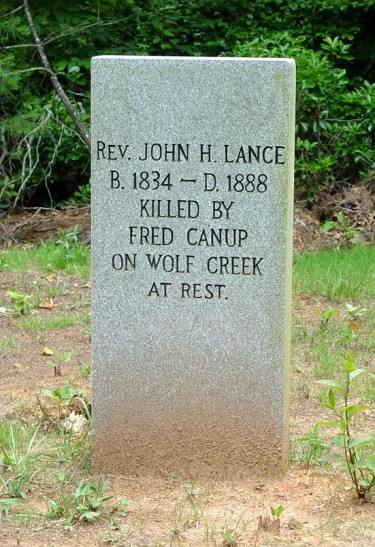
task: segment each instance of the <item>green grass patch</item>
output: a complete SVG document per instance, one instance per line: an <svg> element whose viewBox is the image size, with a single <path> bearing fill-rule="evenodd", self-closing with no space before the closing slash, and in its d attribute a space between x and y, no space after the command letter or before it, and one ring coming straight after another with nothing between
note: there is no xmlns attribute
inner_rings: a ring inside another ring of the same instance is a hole
<svg viewBox="0 0 375 547"><path fill-rule="evenodd" d="M0 251L0 262L3 270L18 271L25 271L32 268L44 273L59 271L72 275L78 275L86 279L89 277L90 252L88 247L78 242L70 244L69 248L51 241L43 243L37 246L29 248L23 248L15 247L8 250Z"/></svg>
<svg viewBox="0 0 375 547"><path fill-rule="evenodd" d="M375 247L359 245L349 249L329 250L296 254L294 258L294 290L305 295L324 296L330 300L339 302L345 300L375 297Z"/></svg>
<svg viewBox="0 0 375 547"><path fill-rule="evenodd" d="M19 327L25 330L46 331L50 330L61 329L73 326L75 324L75 320L72 316L68 314L58 316L50 317L29 316L25 317L19 320Z"/></svg>
<svg viewBox="0 0 375 547"><path fill-rule="evenodd" d="M0 348L7 350L15 348L16 345L13 337L11 336L13 335L5 335L0 342Z"/></svg>

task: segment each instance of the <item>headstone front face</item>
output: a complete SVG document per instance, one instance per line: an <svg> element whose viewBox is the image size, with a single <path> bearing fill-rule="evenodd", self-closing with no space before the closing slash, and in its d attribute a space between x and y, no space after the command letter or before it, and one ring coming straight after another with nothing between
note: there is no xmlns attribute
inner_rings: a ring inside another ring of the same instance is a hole
<svg viewBox="0 0 375 547"><path fill-rule="evenodd" d="M92 59L92 124L93 378L93 467L97 470L136 474L177 473L181 476L227 476L272 472L284 466L287 459L289 330L291 271L295 70L293 60L277 59L180 58L107 56Z"/></svg>

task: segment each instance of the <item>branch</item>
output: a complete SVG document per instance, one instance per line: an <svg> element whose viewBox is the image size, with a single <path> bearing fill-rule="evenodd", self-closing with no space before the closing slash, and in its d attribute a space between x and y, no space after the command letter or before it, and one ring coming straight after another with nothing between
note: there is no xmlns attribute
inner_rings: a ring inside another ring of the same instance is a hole
<svg viewBox="0 0 375 547"><path fill-rule="evenodd" d="M0 16L0 19L9 17L11 15L17 12L23 8L22 4L15 8L15 9Z"/></svg>
<svg viewBox="0 0 375 547"><path fill-rule="evenodd" d="M90 137L75 110L71 102L65 92L56 74L52 69L46 54L42 43L36 30L29 6L28 0L23 0L23 4L26 18L31 31L37 52L45 69L49 72L52 83L58 95L63 103L75 126L79 134L87 148L90 149Z"/></svg>

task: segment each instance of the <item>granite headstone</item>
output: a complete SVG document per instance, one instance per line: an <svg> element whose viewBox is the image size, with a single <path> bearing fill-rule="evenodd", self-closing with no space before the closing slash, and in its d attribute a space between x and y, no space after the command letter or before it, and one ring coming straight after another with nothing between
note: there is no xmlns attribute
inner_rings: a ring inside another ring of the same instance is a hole
<svg viewBox="0 0 375 547"><path fill-rule="evenodd" d="M92 59L92 233L93 467L97 470L135 474L176 473L180 476L228 476L270 472L283 468L287 459L288 427L288 372L290 331L295 78L294 60L281 59L100 56Z"/></svg>

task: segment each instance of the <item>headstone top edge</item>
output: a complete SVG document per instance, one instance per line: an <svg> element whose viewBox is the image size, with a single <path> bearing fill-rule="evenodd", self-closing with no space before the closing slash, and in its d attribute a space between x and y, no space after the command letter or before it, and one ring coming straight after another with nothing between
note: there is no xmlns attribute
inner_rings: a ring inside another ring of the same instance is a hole
<svg viewBox="0 0 375 547"><path fill-rule="evenodd" d="M253 57L216 57L182 56L146 56L124 55L98 55L91 58L92 63L115 60L124 61L183 61L200 62L204 61L223 62L233 61L238 62L254 62L267 64L272 63L284 64L294 66L296 61L292 58L275 58Z"/></svg>

